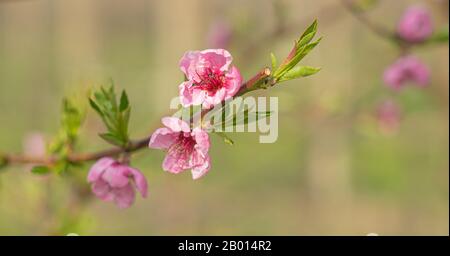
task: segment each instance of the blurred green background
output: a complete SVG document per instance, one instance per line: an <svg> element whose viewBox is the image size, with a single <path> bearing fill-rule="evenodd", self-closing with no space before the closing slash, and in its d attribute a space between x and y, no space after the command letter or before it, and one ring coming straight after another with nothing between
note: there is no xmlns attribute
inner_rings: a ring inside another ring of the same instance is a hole
<svg viewBox="0 0 450 256"><path fill-rule="evenodd" d="M178 66L179 58L188 50L209 48L208 35L211 25L219 21L228 23L233 32L228 48L246 80L270 61L269 53L273 52L281 58L287 54L293 42L316 17L319 22L319 33L325 39L302 63L324 68L315 76L286 83L258 94L279 97L279 138L275 144L258 144L258 133L230 133L236 144L231 146L212 136L212 171L201 180L192 181L189 171L179 175L166 174L160 167L165 153L155 150L144 150L134 155L133 164L148 177L150 197L145 200L138 198L134 206L124 211L99 200L79 199L70 178L56 176L42 177L31 174L28 166L14 166L0 171L0 235L37 235L77 233L83 235L361 235L369 233L384 235L449 235L449 116L448 99L449 73L448 44L415 48L414 53L432 69L432 82L426 90L410 87L399 93L394 93L384 86L381 78L384 68L397 58L399 52L392 44L378 37L352 17L336 0L287 0L283 1L193 0L148 1L140 0L0 0L0 152L22 152L24 138L32 132L40 132L49 140L57 130L61 99L65 95L112 78L119 89L126 89L132 103L131 134L133 138L148 136L167 112L170 99L178 94L177 87L183 78ZM436 27L448 24L448 1L381 1L366 14L377 23L392 29L407 6L418 3L426 6L432 13ZM402 109L401 123L397 132L390 134L381 132L374 114L379 103L385 99L394 99ZM78 150L87 151L109 147L96 136L104 128L94 112L89 110ZM84 180L89 164L70 171Z"/></svg>

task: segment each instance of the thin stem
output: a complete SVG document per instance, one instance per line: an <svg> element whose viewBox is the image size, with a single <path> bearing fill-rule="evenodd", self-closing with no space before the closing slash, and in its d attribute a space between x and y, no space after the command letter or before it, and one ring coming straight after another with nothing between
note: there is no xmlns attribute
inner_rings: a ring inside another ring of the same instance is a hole
<svg viewBox="0 0 450 256"><path fill-rule="evenodd" d="M364 14L360 8L353 3L353 0L341 0L341 2L346 9L357 19L364 25L368 28L375 34L381 37L397 43L399 43L398 38L395 33L392 32L369 19Z"/></svg>

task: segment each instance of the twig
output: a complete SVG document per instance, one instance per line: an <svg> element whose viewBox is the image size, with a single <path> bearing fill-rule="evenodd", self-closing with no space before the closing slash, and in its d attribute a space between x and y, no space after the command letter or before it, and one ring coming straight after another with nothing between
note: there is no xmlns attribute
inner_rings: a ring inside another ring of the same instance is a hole
<svg viewBox="0 0 450 256"><path fill-rule="evenodd" d="M146 137L141 139L133 141L126 147L121 148L117 147L111 148L104 150L95 152L87 153L72 153L67 156L65 160L71 163L78 163L97 160L103 157L111 156L115 156L119 155L123 153L131 153L142 149L147 147L150 137ZM44 157L32 156L20 154L4 154L0 153L0 159L5 165L16 164L34 164L45 165L50 166L56 163L61 159L56 156L48 156ZM248 84L254 84L254 77L241 85L241 88L235 96L240 96L253 90L248 88ZM268 68L264 68L263 70L257 73L256 77L261 77L261 73L266 76L271 73ZM202 114L205 114L213 108L202 111Z"/></svg>
<svg viewBox="0 0 450 256"><path fill-rule="evenodd" d="M385 39L399 43L399 39L396 34L389 30L375 23L371 20L367 18L359 7L354 4L352 0L341 0L341 2L346 9L357 19L375 34Z"/></svg>

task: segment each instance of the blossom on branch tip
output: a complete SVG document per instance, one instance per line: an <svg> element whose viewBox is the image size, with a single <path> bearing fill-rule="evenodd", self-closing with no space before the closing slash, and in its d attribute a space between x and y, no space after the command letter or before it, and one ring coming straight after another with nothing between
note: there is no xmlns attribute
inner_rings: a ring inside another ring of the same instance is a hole
<svg viewBox="0 0 450 256"><path fill-rule="evenodd" d="M180 61L180 68L188 79L179 85L179 93L181 104L185 107L193 105L201 105L205 108L210 108L217 104L234 96L239 90L242 82L242 78L240 72L236 67L231 65L232 57L230 53L223 49L209 49L201 51L192 51L186 52Z"/></svg>
<svg viewBox="0 0 450 256"><path fill-rule="evenodd" d="M399 59L385 70L383 77L384 82L390 87L396 90L400 89L408 82L413 82L419 86L422 87L426 86L429 82L430 78L430 72L428 68L418 59L414 57L410 56L406 56Z"/></svg>
<svg viewBox="0 0 450 256"><path fill-rule="evenodd" d="M433 32L433 26L431 16L426 9L418 6L414 6L407 9L399 23L397 28L397 32L400 37L404 40L410 43L419 43L424 41L430 37Z"/></svg>
<svg viewBox="0 0 450 256"><path fill-rule="evenodd" d="M210 145L209 136L207 132L198 127L191 129L189 125L184 121L175 117L165 117L161 119L165 127L157 129L152 135L149 142L149 148L162 149L167 150L167 154L163 162L162 166L164 170L176 174L190 169L192 174L193 179L197 179L205 175L210 170L210 158L208 154Z"/></svg>
<svg viewBox="0 0 450 256"><path fill-rule="evenodd" d="M91 168L87 177L88 181L91 185L93 193L99 198L104 201L114 201L119 208L128 208L134 203L135 197L135 189L137 189L144 198L147 196L147 191L148 187L146 178L139 170L132 168L127 165L120 163L114 159L109 157L105 157L98 160Z"/></svg>

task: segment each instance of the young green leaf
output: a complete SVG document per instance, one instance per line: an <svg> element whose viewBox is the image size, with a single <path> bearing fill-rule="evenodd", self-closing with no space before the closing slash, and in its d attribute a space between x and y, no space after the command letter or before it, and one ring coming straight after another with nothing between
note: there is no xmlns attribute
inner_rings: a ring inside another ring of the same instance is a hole
<svg viewBox="0 0 450 256"><path fill-rule="evenodd" d="M121 96L120 100L119 111L122 112L126 109L128 108L129 104L128 96L127 95L125 90L123 90Z"/></svg>
<svg viewBox="0 0 450 256"><path fill-rule="evenodd" d="M318 24L317 20L314 20L312 24L307 28L301 36L299 41L300 41L307 35L312 33L314 35L310 38L314 37L315 33L316 33Z"/></svg>
<svg viewBox="0 0 450 256"><path fill-rule="evenodd" d="M113 145L121 147L124 146L125 143L124 142L121 138L114 134L108 133L102 133L104 134L99 134L100 137L109 143Z"/></svg>
<svg viewBox="0 0 450 256"><path fill-rule="evenodd" d="M103 116L103 114L101 110L97 104L96 105L95 101L90 98L89 97L89 102L91 107L101 116Z"/></svg>
<svg viewBox="0 0 450 256"><path fill-rule="evenodd" d="M286 72L279 80L279 82L286 81L302 77L304 77L312 75L320 71L322 69L320 68L313 67L307 66L297 66Z"/></svg>
<svg viewBox="0 0 450 256"><path fill-rule="evenodd" d="M31 170L31 171L33 174L42 175L47 174L51 171L50 170L48 167L44 166L34 166Z"/></svg>
<svg viewBox="0 0 450 256"><path fill-rule="evenodd" d="M276 57L272 52L270 56L271 58L271 70L274 71L276 70L277 66L277 61Z"/></svg>
<svg viewBox="0 0 450 256"><path fill-rule="evenodd" d="M130 114L130 106L128 97L125 91L123 90L120 96L119 102L117 102L116 95L111 81L111 85L107 87L102 87L97 91L93 93L93 96L90 100L91 106L100 116L107 129L107 132L100 135L104 140L114 145L125 146L128 142L128 125Z"/></svg>
<svg viewBox="0 0 450 256"><path fill-rule="evenodd" d="M234 141L229 138L225 133L221 132L214 132L214 134L215 134L222 138L225 143L232 146L233 144L234 146Z"/></svg>
<svg viewBox="0 0 450 256"><path fill-rule="evenodd" d="M297 43L297 48L299 49L304 46L311 42L311 41L314 37L316 33L316 31L314 31L310 33L305 35L305 36L300 39Z"/></svg>

